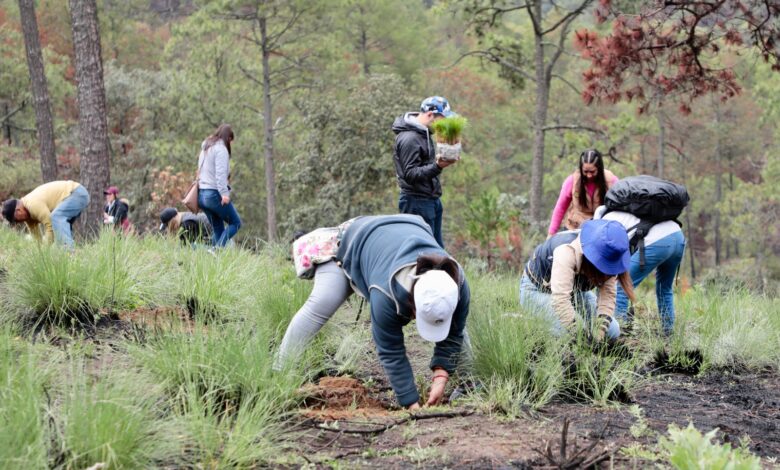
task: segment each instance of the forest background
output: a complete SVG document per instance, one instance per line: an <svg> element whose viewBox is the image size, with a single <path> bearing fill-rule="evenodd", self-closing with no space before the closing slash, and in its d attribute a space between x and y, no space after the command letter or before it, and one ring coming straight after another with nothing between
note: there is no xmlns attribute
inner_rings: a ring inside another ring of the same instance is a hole
<svg viewBox="0 0 780 470"><path fill-rule="evenodd" d="M530 16L523 9L483 10L492 2L415 0L207 1L179 0L103 0L97 1L109 143L110 180L131 203L131 219L140 232L155 228L160 209L178 202L194 176L201 141L223 121L231 124L236 134L231 159L234 200L243 222L238 241L251 245L289 238L293 230L335 225L357 214L396 213L398 191L392 162L394 137L389 126L404 111L416 111L424 96L447 96L454 110L469 119L462 161L443 172L444 240L455 255L482 259L485 269L519 269L525 256L543 237L563 179L576 168L579 152L593 146L607 155L605 166L619 176L654 174L687 185L692 199L682 221L688 242L682 280L735 283L774 294L780 281L780 165L776 124L780 111L780 78L756 51L724 47L708 60L733 70L742 92L724 101L715 93L684 101L661 93L640 101L589 99L586 84L591 63L576 45L585 29L608 34L611 24L597 21L597 5L591 1L536 2L539 18L550 25L548 37L538 37ZM21 196L42 182L35 113L19 6L25 1L0 0L0 161L0 197ZM81 162L74 46L68 1L42 0L34 3L52 112L57 179L79 179ZM544 43L541 68L536 52ZM629 12L634 2L619 2Z"/></svg>

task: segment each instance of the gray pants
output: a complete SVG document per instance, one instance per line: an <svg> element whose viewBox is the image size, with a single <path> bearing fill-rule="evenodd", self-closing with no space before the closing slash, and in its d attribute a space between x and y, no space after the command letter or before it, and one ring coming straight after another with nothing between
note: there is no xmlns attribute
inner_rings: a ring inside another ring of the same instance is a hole
<svg viewBox="0 0 780 470"><path fill-rule="evenodd" d="M297 358L316 334L353 292L348 279L340 267L333 261L317 265L314 277L314 284L311 294L307 300L294 316L287 329L274 364L274 369L280 369L289 361Z"/></svg>

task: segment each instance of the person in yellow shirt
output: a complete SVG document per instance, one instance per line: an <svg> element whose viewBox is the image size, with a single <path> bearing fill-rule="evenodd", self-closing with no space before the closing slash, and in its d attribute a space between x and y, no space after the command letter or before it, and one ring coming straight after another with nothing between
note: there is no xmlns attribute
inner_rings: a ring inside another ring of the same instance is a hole
<svg viewBox="0 0 780 470"><path fill-rule="evenodd" d="M71 224L89 204L89 195L86 189L78 183L73 181L53 181L39 186L21 199L9 199L4 202L2 208L2 216L12 224L24 222L27 226L30 232L36 239L51 242L55 239L70 248L74 245L72 234Z"/></svg>

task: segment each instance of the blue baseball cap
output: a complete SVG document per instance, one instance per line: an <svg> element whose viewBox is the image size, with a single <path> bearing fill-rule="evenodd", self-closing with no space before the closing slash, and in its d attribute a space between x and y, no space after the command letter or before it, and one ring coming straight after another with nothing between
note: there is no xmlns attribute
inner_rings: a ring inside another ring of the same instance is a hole
<svg viewBox="0 0 780 470"><path fill-rule="evenodd" d="M612 276L618 275L629 270L631 262L631 255L629 249L629 242L626 230L622 224L613 220L598 219L600 220L588 220L582 224L580 237L584 256L602 273Z"/></svg>
<svg viewBox="0 0 780 470"><path fill-rule="evenodd" d="M434 113L443 115L445 117L449 117L457 114L451 110L448 100L446 98L439 96L431 96L422 101L421 106L421 112L428 112L433 111Z"/></svg>

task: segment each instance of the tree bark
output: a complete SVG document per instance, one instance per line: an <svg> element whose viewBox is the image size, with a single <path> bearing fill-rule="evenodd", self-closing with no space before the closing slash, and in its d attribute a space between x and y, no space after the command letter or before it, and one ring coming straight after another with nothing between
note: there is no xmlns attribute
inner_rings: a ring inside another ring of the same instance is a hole
<svg viewBox="0 0 780 470"><path fill-rule="evenodd" d="M40 163L43 182L49 182L57 179L57 167L53 121L47 81L45 74L44 65L40 44L39 33L33 0L18 0L21 22L25 44L27 62L30 75L36 120L37 133L40 153Z"/></svg>
<svg viewBox="0 0 780 470"><path fill-rule="evenodd" d="M541 221L541 207L543 196L543 184L545 137L544 129L547 117L549 98L549 84L545 72L545 66L543 40L543 36L537 32L534 37L534 63L536 83L536 94L533 124L534 128L534 144L531 177L531 192L529 200L532 221ZM533 4L534 14L537 19L542 20L541 2L537 1Z"/></svg>
<svg viewBox="0 0 780 470"><path fill-rule="evenodd" d="M88 233L97 233L102 211L103 191L110 181L109 141L108 140L106 102L103 78L103 68L96 0L69 0L75 59L75 67L78 95L80 146L80 182L89 191L90 203L81 220Z"/></svg>
<svg viewBox="0 0 780 470"><path fill-rule="evenodd" d="M262 51L263 81L264 115L264 147L267 205L267 221L268 239L271 243L276 240L277 229L276 218L275 179L274 156L273 140L274 136L274 125L272 115L271 83L269 59L270 57L269 40L267 32L266 18L262 17L258 19L260 28Z"/></svg>
<svg viewBox="0 0 780 470"><path fill-rule="evenodd" d="M714 226L715 248L715 265L720 267L721 261L721 251L722 247L721 232L721 210L719 205L722 200L722 164L721 131L720 127L721 123L721 118L720 109L716 99L713 99L715 110L715 131L716 135L715 150L715 198L716 206L714 209Z"/></svg>
<svg viewBox="0 0 780 470"><path fill-rule="evenodd" d="M663 115L659 105L659 109L656 114L657 122L659 127L658 144L657 174L659 178L664 178L665 149L665 127L664 122Z"/></svg>

